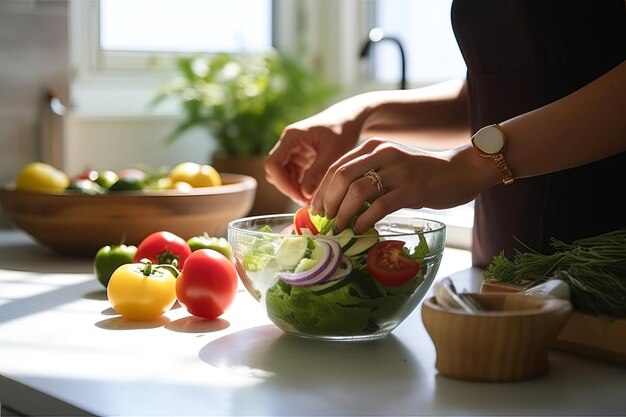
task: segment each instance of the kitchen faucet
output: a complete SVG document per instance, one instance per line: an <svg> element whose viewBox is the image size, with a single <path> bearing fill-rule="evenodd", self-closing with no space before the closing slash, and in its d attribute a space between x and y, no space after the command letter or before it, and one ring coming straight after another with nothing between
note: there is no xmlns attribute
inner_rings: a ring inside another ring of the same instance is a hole
<svg viewBox="0 0 626 417"><path fill-rule="evenodd" d="M406 62L404 50L402 44L398 38L388 36L384 36L383 31L379 28L374 28L369 32L369 36L362 48L360 55L361 60L362 59L368 56L372 45L381 41L389 41L394 43L398 47L400 55L401 63L401 72L400 89L406 89Z"/></svg>

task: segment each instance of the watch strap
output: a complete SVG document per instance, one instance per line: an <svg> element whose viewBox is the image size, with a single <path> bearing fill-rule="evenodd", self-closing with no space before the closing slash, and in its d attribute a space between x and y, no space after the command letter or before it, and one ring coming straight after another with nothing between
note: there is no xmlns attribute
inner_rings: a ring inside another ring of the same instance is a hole
<svg viewBox="0 0 626 417"><path fill-rule="evenodd" d="M504 157L503 151L501 152L493 155L493 159L499 169L502 173L502 180L505 185L511 185L514 181L512 173Z"/></svg>

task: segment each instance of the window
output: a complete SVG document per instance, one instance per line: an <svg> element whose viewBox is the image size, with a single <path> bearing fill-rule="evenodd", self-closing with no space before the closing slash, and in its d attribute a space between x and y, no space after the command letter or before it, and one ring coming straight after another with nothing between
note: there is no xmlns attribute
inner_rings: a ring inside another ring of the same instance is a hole
<svg viewBox="0 0 626 417"><path fill-rule="evenodd" d="M303 40L313 58L323 61L328 77L344 84L391 83L400 80L400 62L397 49L391 43L382 42L374 47L366 65L369 70L365 74L359 52L373 27L381 28L385 36L399 39L404 47L407 60L407 79L413 85L421 85L464 76L465 67L452 32L450 20L451 0L369 0L365 1L335 0L314 1L292 0L83 0L70 2L73 63L77 77L102 73L102 71L135 69L146 70L167 67L172 53L209 52L213 51L252 52L260 51L273 45L284 51L294 51L302 48Z"/></svg>
<svg viewBox="0 0 626 417"><path fill-rule="evenodd" d="M466 68L454 36L451 24L450 13L452 0L376 0L373 13L372 26L380 29L384 36L397 39L403 46L406 54L406 78L409 83L420 85L451 79L464 77ZM400 79L401 69L398 49L394 42L381 42L372 50L373 61L372 70L376 81L388 83L395 82Z"/></svg>
<svg viewBox="0 0 626 417"><path fill-rule="evenodd" d="M272 0L230 0L226 1L216 0L100 0L99 7L100 48L104 51L196 52L256 52L266 50L272 46Z"/></svg>

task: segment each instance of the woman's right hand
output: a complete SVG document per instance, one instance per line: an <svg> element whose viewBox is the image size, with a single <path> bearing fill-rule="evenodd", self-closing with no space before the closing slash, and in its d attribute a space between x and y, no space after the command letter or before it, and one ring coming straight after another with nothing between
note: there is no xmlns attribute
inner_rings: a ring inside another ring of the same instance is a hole
<svg viewBox="0 0 626 417"><path fill-rule="evenodd" d="M270 153L265 163L266 179L284 194L302 206L308 206L313 195L330 165L352 148L358 140L358 131L349 132L349 123L339 123L329 120L324 112L287 126L283 131L279 140Z"/></svg>

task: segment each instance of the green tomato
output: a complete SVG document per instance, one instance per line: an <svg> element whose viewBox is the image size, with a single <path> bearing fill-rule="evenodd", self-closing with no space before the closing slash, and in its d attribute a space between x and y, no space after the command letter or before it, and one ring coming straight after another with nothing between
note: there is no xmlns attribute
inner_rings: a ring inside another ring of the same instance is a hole
<svg viewBox="0 0 626 417"><path fill-rule="evenodd" d="M133 262L133 259L137 251L137 247L133 245L117 244L119 245L108 245L100 248L96 254L94 261L94 273L101 284L106 288L113 273L116 269L122 265L128 264Z"/></svg>
<svg viewBox="0 0 626 417"><path fill-rule="evenodd" d="M193 252L199 249L212 249L217 251L223 254L227 258L232 261L233 257L232 252L232 248L228 240L222 237L210 237L206 232L202 235L196 236L191 238L187 240L187 243Z"/></svg>
<svg viewBox="0 0 626 417"><path fill-rule="evenodd" d="M95 182L91 180L87 179L78 179L71 182L67 189L68 190L80 191L82 194L93 195L100 195L106 193L106 189Z"/></svg>
<svg viewBox="0 0 626 417"><path fill-rule="evenodd" d="M124 177L126 178L121 178L111 185L109 189L111 191L138 191L143 189L144 185L143 180L135 177Z"/></svg>
<svg viewBox="0 0 626 417"><path fill-rule="evenodd" d="M98 175L94 181L98 184L106 189L108 189L119 179L116 173L110 170L106 170L102 171L98 171Z"/></svg>

